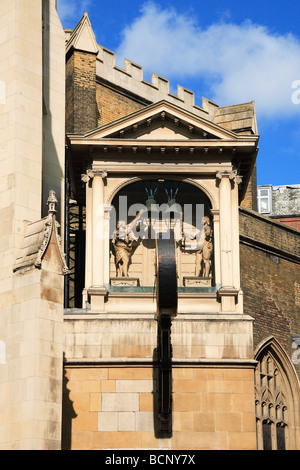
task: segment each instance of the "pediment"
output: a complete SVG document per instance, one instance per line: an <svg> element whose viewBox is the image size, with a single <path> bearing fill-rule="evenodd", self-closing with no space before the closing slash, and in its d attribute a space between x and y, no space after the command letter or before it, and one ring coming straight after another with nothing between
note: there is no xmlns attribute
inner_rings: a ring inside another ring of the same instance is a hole
<svg viewBox="0 0 300 470"><path fill-rule="evenodd" d="M66 53L72 48L95 54L99 53L98 52L99 48L96 41L87 12L85 12L79 23L73 31L70 37L67 42L66 47Z"/></svg>
<svg viewBox="0 0 300 470"><path fill-rule="evenodd" d="M175 171L179 171L179 162L186 170L186 161L190 158L194 165L202 165L201 161L207 159L208 154L220 161L226 159L231 160L235 167L239 169L239 173L243 178L243 184L240 184L240 190L244 191L251 173L256 157L258 136L240 134L214 123L209 115L205 119L166 101L160 101L83 134L67 134L67 141L69 156L72 161L72 178L77 189L75 190L77 201L80 197L82 184L81 175L85 173L87 164L92 165L92 159L105 162L105 167L111 165L109 171L119 172L128 171L130 167L127 162L132 161L132 154L136 163L141 162L140 170L135 164L135 171L144 171L144 161L152 164L152 171L160 171L154 166L160 162L162 157L171 164L177 165ZM188 171L193 171L191 166ZM207 169L206 163L202 163ZM167 171L165 165L163 171Z"/></svg>
<svg viewBox="0 0 300 470"><path fill-rule="evenodd" d="M230 140L238 138L237 134L210 121L188 112L168 102L163 101L153 104L131 114L109 123L85 134L84 138L94 140L101 139L105 139L170 140L201 140L205 139Z"/></svg>

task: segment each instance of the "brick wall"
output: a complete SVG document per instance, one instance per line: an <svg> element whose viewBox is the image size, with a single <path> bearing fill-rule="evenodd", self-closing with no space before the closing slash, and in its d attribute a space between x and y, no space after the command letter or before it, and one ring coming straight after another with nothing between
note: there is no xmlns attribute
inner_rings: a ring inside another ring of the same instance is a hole
<svg viewBox="0 0 300 470"><path fill-rule="evenodd" d="M97 83L97 90L96 95L98 111L99 116L98 119L98 126L102 125L115 120L121 117L131 113L144 107L146 103L142 103L122 93L112 89L102 84Z"/></svg>
<svg viewBox="0 0 300 470"><path fill-rule="evenodd" d="M260 341L272 335L277 339L291 357L292 353L292 345L291 334L300 334L300 309L296 286L300 278L300 252L299 233L291 228L275 222L268 218L247 210L240 209L240 234L241 284L244 295L244 312L255 318L254 327L254 346L256 347ZM295 364L299 374L300 370L299 366Z"/></svg>
<svg viewBox="0 0 300 470"><path fill-rule="evenodd" d="M257 174L256 165L255 165L252 172L244 198L241 202L241 206L245 208L250 209L257 211L258 210L257 195Z"/></svg>
<svg viewBox="0 0 300 470"><path fill-rule="evenodd" d="M96 56L93 54L74 50L68 55L66 65L66 133L82 133L97 127L98 119L98 113L96 101Z"/></svg>
<svg viewBox="0 0 300 470"><path fill-rule="evenodd" d="M122 117L144 107L148 103L139 101L138 99L125 94L121 91L115 90L101 83L96 83L96 58L94 54L88 53L81 51L72 50L67 56L66 69L66 133L82 133Z"/></svg>
<svg viewBox="0 0 300 470"><path fill-rule="evenodd" d="M277 218L273 218L276 220L292 227L300 232L300 217L275 217Z"/></svg>
<svg viewBox="0 0 300 470"><path fill-rule="evenodd" d="M156 437L155 422L157 416L156 405L157 399L155 373L152 367L116 367L108 368L65 367L64 415L63 424L63 449L83 450L116 448L127 449L191 449L218 450L249 449L255 450L256 444L254 405L253 369L223 368L173 368L173 422L172 437L164 439Z"/></svg>

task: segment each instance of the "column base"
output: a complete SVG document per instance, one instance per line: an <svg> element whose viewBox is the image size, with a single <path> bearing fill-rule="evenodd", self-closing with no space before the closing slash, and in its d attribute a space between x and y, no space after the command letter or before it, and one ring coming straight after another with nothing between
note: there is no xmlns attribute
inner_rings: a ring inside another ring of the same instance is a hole
<svg viewBox="0 0 300 470"><path fill-rule="evenodd" d="M90 311L91 313L95 312L99 313L103 313L105 310L105 303L108 291L107 290L104 286L91 286L87 291L88 296L90 305L91 306Z"/></svg>
<svg viewBox="0 0 300 470"><path fill-rule="evenodd" d="M228 287L222 286L218 291L218 298L220 299L221 303L221 311L224 312L235 312L236 308L236 303L239 292L239 290L233 287L228 286Z"/></svg>

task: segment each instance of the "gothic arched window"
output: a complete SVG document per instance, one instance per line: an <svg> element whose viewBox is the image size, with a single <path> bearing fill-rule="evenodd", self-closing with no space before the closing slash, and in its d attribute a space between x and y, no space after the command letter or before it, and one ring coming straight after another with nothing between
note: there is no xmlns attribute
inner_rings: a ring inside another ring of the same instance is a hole
<svg viewBox="0 0 300 470"><path fill-rule="evenodd" d="M256 356L258 363L255 372L255 402L257 433L257 446L258 450L286 450L294 448L296 437L295 433L297 417L297 396L299 393L299 384L297 379L294 375L294 371L289 359L283 350L273 338L267 341L259 350Z"/></svg>

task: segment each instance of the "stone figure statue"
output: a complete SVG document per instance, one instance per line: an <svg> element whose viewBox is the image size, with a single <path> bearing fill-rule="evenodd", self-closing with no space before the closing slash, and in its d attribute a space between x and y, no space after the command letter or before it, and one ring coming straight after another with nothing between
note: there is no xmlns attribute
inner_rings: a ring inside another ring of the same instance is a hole
<svg viewBox="0 0 300 470"><path fill-rule="evenodd" d="M186 247L186 249L196 251L196 255L195 274L196 277L209 277L211 273L211 258L213 250L212 235L212 231L209 218L205 215L203 218L203 229L198 231L196 235L193 235L187 231L184 232L184 244ZM194 242L187 242L187 238L189 240L194 240Z"/></svg>
<svg viewBox="0 0 300 470"><path fill-rule="evenodd" d="M212 236L212 230L210 226L210 222L208 217L204 217L203 220L204 224L203 231L203 238L204 238L202 247L196 253L196 262L195 275L198 277L209 277L211 273L211 258L213 249Z"/></svg>
<svg viewBox="0 0 300 470"><path fill-rule="evenodd" d="M130 224L126 225L125 221L121 220L118 221L116 229L113 235L113 242L115 258L116 274L117 277L128 277L128 273L129 265L134 248L134 244L138 239L133 230L133 229L137 227L138 222L141 216L144 211L140 211L133 221Z"/></svg>

